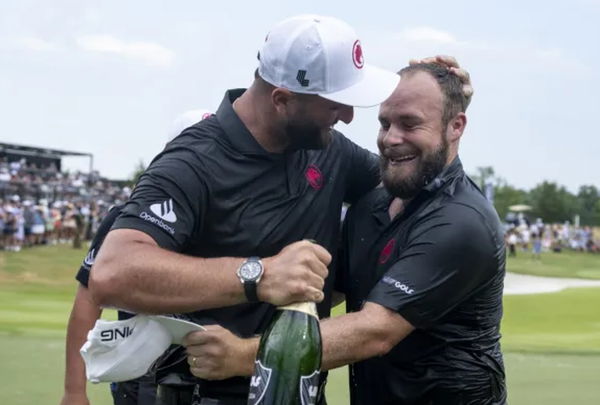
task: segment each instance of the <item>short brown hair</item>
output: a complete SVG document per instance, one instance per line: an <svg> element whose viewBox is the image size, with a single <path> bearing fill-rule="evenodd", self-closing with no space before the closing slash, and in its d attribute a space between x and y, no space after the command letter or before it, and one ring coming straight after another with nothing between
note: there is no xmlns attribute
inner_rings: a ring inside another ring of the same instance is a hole
<svg viewBox="0 0 600 405"><path fill-rule="evenodd" d="M447 68L440 65L431 63L427 64L422 63L410 65L402 69L397 73L401 76L411 75L420 71L426 72L435 78L441 89L444 99L444 103L442 113L442 123L444 127L460 112L465 112L467 107L467 100L463 92L462 83L459 77L449 71Z"/></svg>

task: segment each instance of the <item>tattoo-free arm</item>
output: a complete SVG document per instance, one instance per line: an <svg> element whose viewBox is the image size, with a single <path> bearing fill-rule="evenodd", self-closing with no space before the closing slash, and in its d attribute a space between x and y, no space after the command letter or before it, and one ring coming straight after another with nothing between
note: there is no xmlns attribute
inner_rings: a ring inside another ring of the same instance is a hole
<svg viewBox="0 0 600 405"><path fill-rule="evenodd" d="M89 288L95 301L102 306L111 306L139 313L182 313L232 305L246 302L244 289L235 272L244 259L232 257L206 258L189 256L163 249L148 235L143 232L131 229L115 229L108 234L98 255L90 276ZM277 305L300 301L321 301L323 297L322 289L328 272L327 267L332 257L322 246L306 241L299 241L286 246L276 255L263 259L264 273L257 287L259 300Z"/></svg>
<svg viewBox="0 0 600 405"><path fill-rule="evenodd" d="M398 314L380 305L373 303L367 303L361 311L321 321L321 329L323 352L321 370L327 370L349 364L372 357L386 354L399 342L414 330L413 326ZM259 338L241 339L219 325L211 325L206 331L192 332L186 337L185 342L192 374L200 378L217 380L239 375L251 376L259 345Z"/></svg>
<svg viewBox="0 0 600 405"><path fill-rule="evenodd" d="M64 392L61 405L78 405L89 404L86 392L86 380L85 365L79 351L86 340L88 331L92 329L96 321L100 316L102 311L94 302L88 289L81 285L78 288L68 323L66 341L66 366L65 373Z"/></svg>
<svg viewBox="0 0 600 405"><path fill-rule="evenodd" d="M322 369L327 370L388 353L391 349L414 330L413 326L400 315L378 304L367 302L361 311L323 320L321 324L321 331L323 346L323 356Z"/></svg>

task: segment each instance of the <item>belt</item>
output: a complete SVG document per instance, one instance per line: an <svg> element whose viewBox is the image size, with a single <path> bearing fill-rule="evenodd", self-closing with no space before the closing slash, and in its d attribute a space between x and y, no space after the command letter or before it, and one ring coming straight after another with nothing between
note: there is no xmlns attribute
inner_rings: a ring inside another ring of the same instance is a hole
<svg viewBox="0 0 600 405"><path fill-rule="evenodd" d="M199 385L183 386L173 386L158 384L157 397L155 405L247 405L247 399L233 398L212 398L199 395Z"/></svg>

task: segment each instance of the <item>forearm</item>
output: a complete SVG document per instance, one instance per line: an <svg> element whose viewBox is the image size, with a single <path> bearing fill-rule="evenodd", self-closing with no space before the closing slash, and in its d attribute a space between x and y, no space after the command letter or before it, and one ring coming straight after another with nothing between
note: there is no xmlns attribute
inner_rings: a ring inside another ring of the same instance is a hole
<svg viewBox="0 0 600 405"><path fill-rule="evenodd" d="M176 253L161 248L148 236L132 230L116 230L109 233L99 254L90 277L90 289L97 302L104 306L111 306L142 313L179 313L238 304L245 301L244 290L235 272L243 260L239 258L219 258L209 259L193 257ZM136 232L136 238L131 238L132 232Z"/></svg>
<svg viewBox="0 0 600 405"><path fill-rule="evenodd" d="M323 350L322 363L322 369L327 370L388 353L391 349L414 329L405 319L389 310L376 304L367 303L361 311L323 320L321 324L322 346Z"/></svg>
<svg viewBox="0 0 600 405"><path fill-rule="evenodd" d="M85 287L80 286L77 293L68 323L66 342L66 358L65 379L64 384L65 394L86 394L86 382L85 365L79 351L86 340L88 331L92 329L96 320L101 316L101 309L94 304L90 297L89 292Z"/></svg>
<svg viewBox="0 0 600 405"><path fill-rule="evenodd" d="M412 326L401 317L380 306L379 310L387 311L383 314L370 311L353 313L321 321L322 348L323 352L321 370L328 370L372 357L386 354L396 344L413 330ZM208 358L207 353L220 353L226 360L227 367L224 375L222 369L206 371L207 368L192 370L195 375L203 378L220 379L238 375L243 376L249 376L253 374L254 368L254 360L256 359L261 338L240 339L224 346L235 347L235 350L209 350L207 342L206 332L200 332L196 335L203 339L200 346L204 352L196 349L195 354L201 358L200 363ZM212 359L207 363L211 365L219 363ZM226 339L215 340L221 343Z"/></svg>

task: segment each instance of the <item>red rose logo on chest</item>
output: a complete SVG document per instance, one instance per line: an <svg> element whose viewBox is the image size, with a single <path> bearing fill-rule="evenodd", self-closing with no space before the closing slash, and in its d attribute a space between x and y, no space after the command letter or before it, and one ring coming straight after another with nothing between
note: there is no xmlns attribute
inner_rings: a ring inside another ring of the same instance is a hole
<svg viewBox="0 0 600 405"><path fill-rule="evenodd" d="M383 264L387 262L389 259L393 251L395 245L395 241L394 239L390 239L381 251L379 258L379 264Z"/></svg>
<svg viewBox="0 0 600 405"><path fill-rule="evenodd" d="M305 176L310 186L315 190L319 190L323 187L324 183L323 175L317 166L311 164L307 168L305 172Z"/></svg>

